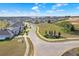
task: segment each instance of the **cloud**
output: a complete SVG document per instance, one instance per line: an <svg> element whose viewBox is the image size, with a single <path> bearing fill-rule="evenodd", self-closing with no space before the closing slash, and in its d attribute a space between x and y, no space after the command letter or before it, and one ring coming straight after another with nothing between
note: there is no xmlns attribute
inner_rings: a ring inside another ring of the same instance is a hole
<svg viewBox="0 0 79 59"><path fill-rule="evenodd" d="M37 10L38 8L38 6L34 6L33 8L32 6L32 10Z"/></svg>
<svg viewBox="0 0 79 59"><path fill-rule="evenodd" d="M78 9L79 9L79 5L78 7L75 8Z"/></svg>
<svg viewBox="0 0 79 59"><path fill-rule="evenodd" d="M14 11L19 14L22 13L21 11L17 10Z"/></svg>
<svg viewBox="0 0 79 59"><path fill-rule="evenodd" d="M35 3L36 6L40 4L39 3Z"/></svg>
<svg viewBox="0 0 79 59"><path fill-rule="evenodd" d="M41 4L37 3L34 4L37 6L43 6Z"/></svg>
<svg viewBox="0 0 79 59"><path fill-rule="evenodd" d="M65 11L61 9L56 9L58 10L47 10L47 12L50 12L48 13L59 11L57 12L61 11Z"/></svg>
<svg viewBox="0 0 79 59"><path fill-rule="evenodd" d="M52 9L57 9L59 7L69 5L66 3L58 3L54 5L53 4Z"/></svg>
<svg viewBox="0 0 79 59"><path fill-rule="evenodd" d="M47 10L46 13L48 13L48 14L53 12L53 10Z"/></svg>
<svg viewBox="0 0 79 59"><path fill-rule="evenodd" d="M45 7L46 3L35 3L35 6L41 7L45 8L46 6Z"/></svg>
<svg viewBox="0 0 79 59"><path fill-rule="evenodd" d="M6 10L1 10L0 12L2 13L6 13L8 11Z"/></svg>
<svg viewBox="0 0 79 59"><path fill-rule="evenodd" d="M36 12L39 12L40 11L38 6L34 6L33 8L32 6L32 10Z"/></svg>
<svg viewBox="0 0 79 59"><path fill-rule="evenodd" d="M60 9L56 9L58 10L48 10L47 9L46 14L53 14L55 12L64 12L64 10Z"/></svg>
<svg viewBox="0 0 79 59"><path fill-rule="evenodd" d="M0 10L0 14L2 15L6 15L10 13L9 12L8 10Z"/></svg>
<svg viewBox="0 0 79 59"><path fill-rule="evenodd" d="M57 6L55 7L65 6L69 4L64 3L59 3L55 5Z"/></svg>
<svg viewBox="0 0 79 59"><path fill-rule="evenodd" d="M60 12L64 11L65 10L60 9L62 10L54 10Z"/></svg>

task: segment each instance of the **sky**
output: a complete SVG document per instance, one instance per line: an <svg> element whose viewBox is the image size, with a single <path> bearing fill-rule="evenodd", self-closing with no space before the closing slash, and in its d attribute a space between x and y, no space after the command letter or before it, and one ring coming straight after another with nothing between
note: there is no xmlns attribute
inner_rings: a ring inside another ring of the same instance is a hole
<svg viewBox="0 0 79 59"><path fill-rule="evenodd" d="M79 16L79 3L0 3L0 16Z"/></svg>

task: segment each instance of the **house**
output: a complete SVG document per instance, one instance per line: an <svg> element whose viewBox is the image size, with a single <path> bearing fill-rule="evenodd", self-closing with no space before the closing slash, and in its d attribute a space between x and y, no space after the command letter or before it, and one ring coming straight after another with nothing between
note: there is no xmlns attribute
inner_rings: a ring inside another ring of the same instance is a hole
<svg viewBox="0 0 79 59"><path fill-rule="evenodd" d="M0 29L0 40L3 40L8 38L12 38L13 37L13 33L9 30L6 29L2 30L4 29Z"/></svg>
<svg viewBox="0 0 79 59"><path fill-rule="evenodd" d="M24 24L22 22L18 22L12 25L6 29L0 29L0 40L5 40L7 38L12 38L14 36L19 34L24 28Z"/></svg>
<svg viewBox="0 0 79 59"><path fill-rule="evenodd" d="M20 31L21 32L24 28L24 24L22 22L18 22L14 24L9 27L8 29L11 30L14 35L18 35Z"/></svg>

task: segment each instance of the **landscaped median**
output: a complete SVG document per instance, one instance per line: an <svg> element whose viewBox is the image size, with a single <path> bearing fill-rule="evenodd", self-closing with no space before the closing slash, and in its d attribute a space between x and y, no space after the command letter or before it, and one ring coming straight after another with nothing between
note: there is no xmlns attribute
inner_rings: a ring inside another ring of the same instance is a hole
<svg viewBox="0 0 79 59"><path fill-rule="evenodd" d="M39 27L37 25L36 29L36 33L39 38L45 41L50 42L57 42L68 41L79 40L79 38L64 38L52 39L46 38L39 33Z"/></svg>
<svg viewBox="0 0 79 59"><path fill-rule="evenodd" d="M46 38L39 33L39 27L37 25L36 29L36 33L38 36L40 38L45 41L49 42L53 42L62 41L66 40L64 38L58 39L50 39Z"/></svg>

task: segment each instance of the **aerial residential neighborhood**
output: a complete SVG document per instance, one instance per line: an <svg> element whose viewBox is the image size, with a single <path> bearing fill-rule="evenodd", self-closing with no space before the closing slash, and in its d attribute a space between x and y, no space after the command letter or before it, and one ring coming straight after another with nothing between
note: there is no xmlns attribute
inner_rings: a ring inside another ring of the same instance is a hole
<svg viewBox="0 0 79 59"><path fill-rule="evenodd" d="M22 31L24 27L23 23L19 22L18 22L16 23L15 23L9 27L5 29L0 29L0 40L4 40L8 38L12 38L13 36L17 35Z"/></svg>
<svg viewBox="0 0 79 59"><path fill-rule="evenodd" d="M46 4L42 3L12 3L8 4L10 3L3 3L1 4L0 5L0 56L79 56L79 3L44 3Z"/></svg>

